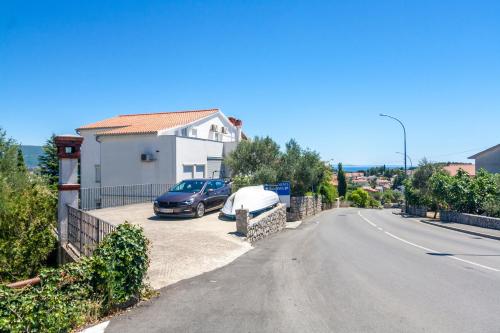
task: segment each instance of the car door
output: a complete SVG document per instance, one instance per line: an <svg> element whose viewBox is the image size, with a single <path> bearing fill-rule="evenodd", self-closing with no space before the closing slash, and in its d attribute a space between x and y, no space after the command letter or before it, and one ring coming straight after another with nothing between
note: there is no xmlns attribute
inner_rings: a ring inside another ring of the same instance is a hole
<svg viewBox="0 0 500 333"><path fill-rule="evenodd" d="M208 181L203 193L204 197L205 209L210 209L216 206L217 206L217 202L216 187L215 181Z"/></svg>
<svg viewBox="0 0 500 333"><path fill-rule="evenodd" d="M216 180L215 183L217 200L217 206L222 206L225 202L229 195L229 189L224 182L225 181L220 180Z"/></svg>

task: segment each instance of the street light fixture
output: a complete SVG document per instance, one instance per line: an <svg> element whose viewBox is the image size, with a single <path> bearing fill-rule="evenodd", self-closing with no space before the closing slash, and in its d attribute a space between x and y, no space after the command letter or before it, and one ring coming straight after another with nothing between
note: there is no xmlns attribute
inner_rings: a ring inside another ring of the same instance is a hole
<svg viewBox="0 0 500 333"><path fill-rule="evenodd" d="M407 158L409 159L410 163L410 169L413 169L413 165L411 157L408 155ZM394 152L397 154L404 155L402 152Z"/></svg>
<svg viewBox="0 0 500 333"><path fill-rule="evenodd" d="M404 124L398 119L392 116L386 114L380 113L379 115L382 117L387 117L392 119L396 121L401 125L403 129L404 139L404 165L405 177L407 174L407 162L406 143L406 130Z"/></svg>

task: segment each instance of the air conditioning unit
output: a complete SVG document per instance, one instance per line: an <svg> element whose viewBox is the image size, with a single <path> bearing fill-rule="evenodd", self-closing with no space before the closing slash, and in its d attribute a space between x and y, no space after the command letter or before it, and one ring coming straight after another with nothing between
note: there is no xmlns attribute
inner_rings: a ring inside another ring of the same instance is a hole
<svg viewBox="0 0 500 333"><path fill-rule="evenodd" d="M214 132L218 132L219 130L218 125L214 124L212 124L210 130Z"/></svg>
<svg viewBox="0 0 500 333"><path fill-rule="evenodd" d="M153 154L143 153L145 154L141 154L141 161L146 162L150 162L155 160L154 156Z"/></svg>
<svg viewBox="0 0 500 333"><path fill-rule="evenodd" d="M227 127L221 127L221 132L224 134L228 134L228 130Z"/></svg>

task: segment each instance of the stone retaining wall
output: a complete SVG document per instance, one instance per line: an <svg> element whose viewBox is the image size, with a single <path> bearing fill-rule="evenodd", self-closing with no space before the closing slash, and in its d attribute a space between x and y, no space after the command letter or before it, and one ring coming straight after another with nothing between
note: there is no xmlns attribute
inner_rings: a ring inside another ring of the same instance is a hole
<svg viewBox="0 0 500 333"><path fill-rule="evenodd" d="M335 205L338 203L334 202L330 203L323 202L322 205L321 209L323 210L327 210L332 209L337 206Z"/></svg>
<svg viewBox="0 0 500 333"><path fill-rule="evenodd" d="M469 214L462 213L451 211L440 211L440 220L446 222L452 222L480 227L500 230L500 218L489 217L485 216Z"/></svg>
<svg viewBox="0 0 500 333"><path fill-rule="evenodd" d="M427 208L425 207L421 207L409 206L406 208L406 212L407 214L422 217L427 217Z"/></svg>
<svg viewBox="0 0 500 333"><path fill-rule="evenodd" d="M273 209L263 213L252 219L249 219L248 210L236 210L236 220L237 232L245 235L247 240L251 243L266 237L269 235L280 231L286 227L286 205L281 203Z"/></svg>
<svg viewBox="0 0 500 333"><path fill-rule="evenodd" d="M322 211L322 201L321 196L314 197L312 196L306 196L302 197L290 197L290 208L287 214L287 221L295 221L302 220L307 217L315 215Z"/></svg>

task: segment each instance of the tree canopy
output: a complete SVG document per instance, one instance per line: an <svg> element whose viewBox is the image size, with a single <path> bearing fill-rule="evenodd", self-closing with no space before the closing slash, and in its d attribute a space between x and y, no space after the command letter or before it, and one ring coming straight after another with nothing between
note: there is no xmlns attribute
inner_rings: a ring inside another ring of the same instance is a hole
<svg viewBox="0 0 500 333"><path fill-rule="evenodd" d="M282 153L278 144L269 137L256 137L252 140L246 140L239 143L237 147L225 160L225 164L229 167L232 172L236 182L240 185L275 183L281 181L290 181L292 194L295 195L302 195L308 192L313 192L318 193L322 191L332 194L330 197L336 195L332 188L330 167L326 163L322 161L318 153L309 149L302 148L296 141L292 139L285 144L285 149Z"/></svg>
<svg viewBox="0 0 500 333"><path fill-rule="evenodd" d="M50 138L46 142L44 146L42 147L43 153L39 158L39 168L40 174L47 178L49 183L52 185L58 185L59 166L59 162L57 154L57 147L55 143L55 134L52 134Z"/></svg>
<svg viewBox="0 0 500 333"><path fill-rule="evenodd" d="M38 271L55 247L55 237L52 230L55 226L56 206L56 197L42 177L29 173L25 167L21 165L18 150L19 146L14 140L7 137L6 132L0 129L0 281L10 281L20 278L30 277Z"/></svg>

